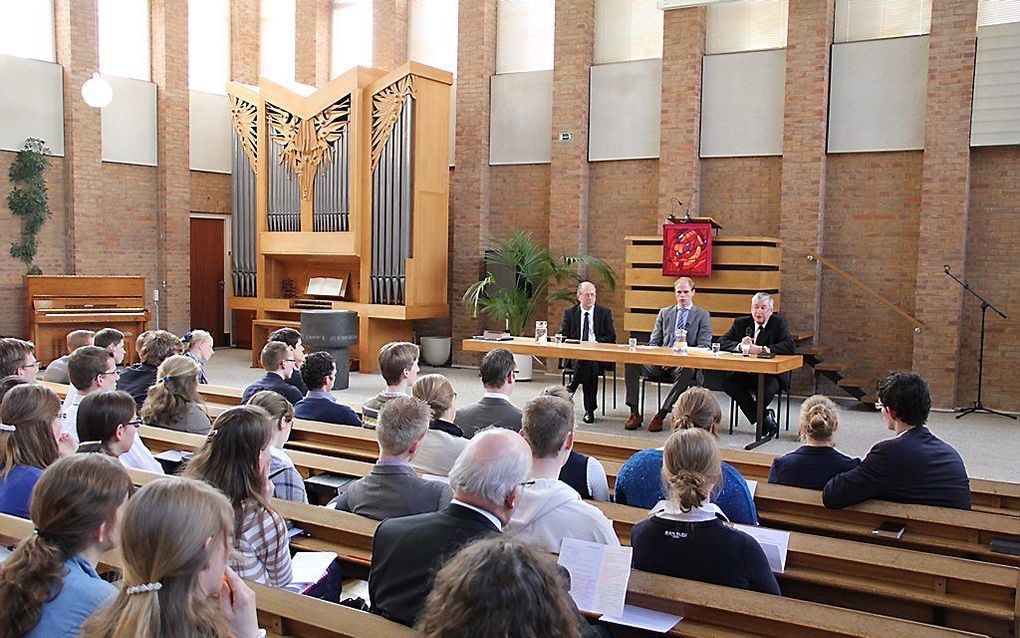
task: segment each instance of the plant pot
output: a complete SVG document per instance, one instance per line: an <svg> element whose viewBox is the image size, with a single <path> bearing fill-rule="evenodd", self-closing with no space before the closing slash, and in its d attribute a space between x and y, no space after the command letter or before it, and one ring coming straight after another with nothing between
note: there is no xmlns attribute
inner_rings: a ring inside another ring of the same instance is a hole
<svg viewBox="0 0 1020 638"><path fill-rule="evenodd" d="M444 366L449 361L451 354L451 337L421 337L420 341L421 351L421 358L430 366L437 367Z"/></svg>
<svg viewBox="0 0 1020 638"><path fill-rule="evenodd" d="M531 381L533 377L533 371L532 366L533 360L531 355L514 354L517 375L516 378L517 381Z"/></svg>

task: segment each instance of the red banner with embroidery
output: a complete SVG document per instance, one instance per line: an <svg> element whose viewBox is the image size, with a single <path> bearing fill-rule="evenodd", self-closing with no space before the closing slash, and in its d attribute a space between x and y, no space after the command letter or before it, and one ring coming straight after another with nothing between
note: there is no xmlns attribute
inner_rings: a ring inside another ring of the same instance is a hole
<svg viewBox="0 0 1020 638"><path fill-rule="evenodd" d="M712 271L712 225L708 223L676 223L678 224L663 224L663 264L662 271L664 276L709 277Z"/></svg>

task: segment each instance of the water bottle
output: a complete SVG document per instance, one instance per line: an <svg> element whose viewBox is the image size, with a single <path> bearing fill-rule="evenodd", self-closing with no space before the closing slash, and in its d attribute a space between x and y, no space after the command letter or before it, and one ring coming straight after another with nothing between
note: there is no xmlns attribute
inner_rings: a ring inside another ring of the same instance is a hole
<svg viewBox="0 0 1020 638"><path fill-rule="evenodd" d="M536 326L535 330L536 336L536 342L542 345L546 344L548 340L548 325L547 321L536 321Z"/></svg>
<svg viewBox="0 0 1020 638"><path fill-rule="evenodd" d="M688 346L687 341L687 329L680 327L678 327L675 332L675 336L673 344L673 352L680 354L686 354Z"/></svg>

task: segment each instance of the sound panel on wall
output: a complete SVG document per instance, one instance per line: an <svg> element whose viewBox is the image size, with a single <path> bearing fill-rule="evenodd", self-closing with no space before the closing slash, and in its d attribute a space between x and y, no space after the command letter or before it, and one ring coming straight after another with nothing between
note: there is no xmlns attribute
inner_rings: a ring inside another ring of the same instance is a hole
<svg viewBox="0 0 1020 638"><path fill-rule="evenodd" d="M552 112L552 88L553 72L549 70L519 73L499 74L491 76L490 91L490 165L547 163L551 162Z"/></svg>
<svg viewBox="0 0 1020 638"><path fill-rule="evenodd" d="M0 54L0 86L5 87L0 93L0 150L21 151L26 139L32 137L42 139L53 155L60 156L64 155L62 79L63 71L60 65L32 59Z"/></svg>
<svg viewBox="0 0 1020 638"><path fill-rule="evenodd" d="M705 56L703 60L703 79L700 157L738 157L782 155L786 60L785 49L723 54Z"/></svg>
<svg viewBox="0 0 1020 638"><path fill-rule="evenodd" d="M657 58L644 60L591 66L590 78L589 161L659 158L662 60Z"/></svg>
<svg viewBox="0 0 1020 638"><path fill-rule="evenodd" d="M190 91L190 160L189 165L192 170L225 173L231 173L231 123L227 95Z"/></svg>
<svg viewBox="0 0 1020 638"><path fill-rule="evenodd" d="M102 161L111 162L155 166L157 162L156 108L156 86L153 82L103 75L113 88L113 101L102 109L101 119L102 127Z"/></svg>
<svg viewBox="0 0 1020 638"><path fill-rule="evenodd" d="M1020 22L979 27L978 31L972 116L971 146L980 146L1020 144Z"/></svg>

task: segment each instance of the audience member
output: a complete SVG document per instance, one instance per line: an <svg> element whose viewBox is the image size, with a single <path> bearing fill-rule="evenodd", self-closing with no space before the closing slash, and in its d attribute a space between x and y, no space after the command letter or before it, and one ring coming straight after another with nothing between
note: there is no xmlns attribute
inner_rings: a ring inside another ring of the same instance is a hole
<svg viewBox="0 0 1020 638"><path fill-rule="evenodd" d="M618 503L650 509L665 498L666 493L662 479L663 448L641 450L633 455L619 471L615 485L615 496ZM721 407L712 392L702 387L691 387L682 394L674 406L672 417L673 430L693 428L704 429L716 438L722 414ZM721 477L715 484L715 489L711 495L712 502L720 508L731 521L754 525L758 524L756 508L745 479L730 464L722 462Z"/></svg>
<svg viewBox="0 0 1020 638"><path fill-rule="evenodd" d="M500 533L504 524L509 521L531 467L531 451L520 436L507 430L493 429L479 433L461 454L449 476L455 499L445 508L437 512L389 519L380 523L374 535L369 589L373 612L408 626L413 626L419 617L437 572L449 556L471 541Z"/></svg>
<svg viewBox="0 0 1020 638"><path fill-rule="evenodd" d="M156 330L138 340L141 344L138 351L140 363L127 367L121 372L116 389L126 391L135 399L137 405L140 409L147 397L148 389L155 384L159 367L165 360L174 355L180 354L182 347L180 339L171 333L164 330Z"/></svg>
<svg viewBox="0 0 1020 638"><path fill-rule="evenodd" d="M209 384L204 369L204 365L214 356L214 340L212 336L208 331L197 329L185 334L182 338L182 342L185 348L184 355L195 361L199 368L198 377L198 384Z"/></svg>
<svg viewBox="0 0 1020 638"><path fill-rule="evenodd" d="M161 479L147 484L130 499L123 516L121 542L124 565L124 586L109 605L87 621L80 635L84 638L162 638L196 636L207 638L253 638L259 635L254 592L227 566L233 522L230 505L221 493L197 481L185 479Z"/></svg>
<svg viewBox="0 0 1020 638"><path fill-rule="evenodd" d="M833 434L838 428L838 415L836 406L831 399L822 395L814 395L805 400L800 409L800 437L802 444L799 448L784 455L773 458L767 482L815 490L821 490L832 477L855 467L860 463L859 459L849 457L834 448Z"/></svg>
<svg viewBox="0 0 1020 638"><path fill-rule="evenodd" d="M449 485L443 482L419 478L411 464L422 438L428 429L430 410L425 402L412 397L402 396L387 401L380 412L377 433L380 456L369 474L345 486L336 501L336 508L379 520L437 511L448 505L453 495Z"/></svg>
<svg viewBox="0 0 1020 638"><path fill-rule="evenodd" d="M115 363L119 366L123 363L126 357L125 335L119 330L112 328L103 328L95 333L92 345L110 350L114 356Z"/></svg>
<svg viewBox="0 0 1020 638"><path fill-rule="evenodd" d="M571 448L567 461L560 470L559 479L564 482L578 492L582 499L606 502L610 501L608 480L604 466L597 458L585 455ZM565 400L573 405L573 395L562 385L553 385L545 388L542 392L541 396L554 396Z"/></svg>
<svg viewBox="0 0 1020 638"><path fill-rule="evenodd" d="M385 390L363 404L362 409L364 427L376 428L378 420L378 414L382 407L389 399L399 396L405 396L408 390L416 380L419 372L419 349L417 345L405 342L391 342L381 347L378 357L380 372L387 386Z"/></svg>
<svg viewBox="0 0 1020 638"><path fill-rule="evenodd" d="M0 401L2 401L3 397L14 387L21 385L29 384L30 382L22 376L10 375L0 379Z"/></svg>
<svg viewBox="0 0 1020 638"><path fill-rule="evenodd" d="M289 401L292 405L298 403L302 398L302 393L296 388L286 382L294 368L295 360L292 348L284 343L276 341L270 341L263 348L260 359L265 374L262 378L246 387L242 395L242 403L246 403L255 394L261 391L270 390L278 393Z"/></svg>
<svg viewBox="0 0 1020 638"><path fill-rule="evenodd" d="M286 586L291 581L292 571L286 522L268 503L274 486L268 478L271 454L272 426L268 413L262 408L245 405L230 408L218 416L205 442L186 466L184 475L203 480L223 492L230 501L234 511L233 543L236 551L230 558L231 566L241 578L278 587Z"/></svg>
<svg viewBox="0 0 1020 638"><path fill-rule="evenodd" d="M305 384L301 375L300 369L304 362L306 357L300 332L293 328L285 327L276 330L269 335L269 342L274 341L284 343L292 348L295 364L290 376L286 378L286 382L296 388L304 397L308 392L308 388Z"/></svg>
<svg viewBox="0 0 1020 638"><path fill-rule="evenodd" d="M309 391L294 407L297 418L347 425L362 426L361 418L349 407L338 402L331 391L336 380L337 372L334 357L329 352L317 352L307 355L299 373Z"/></svg>
<svg viewBox="0 0 1020 638"><path fill-rule="evenodd" d="M148 390L146 399L140 411L142 418L146 424L189 433L207 434L211 427L211 422L198 391L198 377L202 368L191 358L184 355L173 355L165 360L158 368L156 383Z"/></svg>
<svg viewBox="0 0 1020 638"><path fill-rule="evenodd" d="M294 463L283 448L289 438L293 425L295 409L284 397L274 391L261 391L252 396L247 404L263 408L269 414L272 425L271 431L269 477L272 483L275 497L286 500L308 504L308 500L303 478L297 470Z"/></svg>
<svg viewBox="0 0 1020 638"><path fill-rule="evenodd" d="M65 338L67 350L66 354L50 362L43 371L42 380L47 382L65 384L69 384L68 367L69 355L82 346L93 345L94 332L90 330L75 330L68 333Z"/></svg>
<svg viewBox="0 0 1020 638"><path fill-rule="evenodd" d="M479 431L490 426L494 426L519 431L521 427L522 411L511 403L510 398L515 387L516 371L516 363L511 352L501 347L487 352L482 358L480 364L480 375L485 392L478 402L458 410L454 421L463 431L466 437L471 438Z"/></svg>
<svg viewBox="0 0 1020 638"><path fill-rule="evenodd" d="M102 555L119 544L121 519L133 483L122 466L114 460L102 455L75 455L56 462L45 472L36 485L30 513L36 532L22 541L0 568L0 627L4 627L3 635L31 638L51 638L57 636L76 636L85 620L97 609L109 603L116 594L116 588L99 577L95 569Z"/></svg>
<svg viewBox="0 0 1020 638"><path fill-rule="evenodd" d="M487 637L514 638L580 638L576 609L569 595L566 579L552 558L521 542L509 538L495 537L471 543L458 552L436 575L435 584L427 600L418 629L423 638L468 638Z"/></svg>
<svg viewBox="0 0 1020 638"><path fill-rule="evenodd" d="M963 509L971 509L969 480L963 460L955 449L937 437L925 426L931 407L931 399L927 383L915 372L895 372L878 381L877 389L881 412L889 429L896 433L895 437L875 444L859 465L832 478L823 489L823 501L826 507L841 508L871 499Z"/></svg>
<svg viewBox="0 0 1020 638"><path fill-rule="evenodd" d="M122 391L100 391L88 395L82 400L77 413L77 434L80 442L78 452L101 452L118 459L130 450L138 436L137 427L141 424L141 420L137 419L135 404L130 395Z"/></svg>
<svg viewBox="0 0 1020 638"><path fill-rule="evenodd" d="M76 444L70 436L61 432L59 399L53 391L45 387L31 384L21 384L8 391L0 404L0 513L29 519L32 490L46 469L59 458L69 456L74 453Z"/></svg>
<svg viewBox="0 0 1020 638"><path fill-rule="evenodd" d="M630 536L633 550L632 566L637 569L698 581L779 595L780 591L765 554L756 540L749 535L725 524L723 511L709 501L713 488L720 478L721 459L716 438L706 431L696 428L676 429L666 441L661 478L669 485L669 499L658 504L652 513L652 517L635 525Z"/></svg>
<svg viewBox="0 0 1020 638"><path fill-rule="evenodd" d="M428 430L418 446L418 451L411 463L415 469L424 473L440 476L447 476L459 455L468 444L468 439L464 438L462 430L453 422L456 414L455 400L456 394L451 384L444 376L437 374L429 374L418 378L412 387L412 395L428 404L431 411L431 417Z"/></svg>
<svg viewBox="0 0 1020 638"><path fill-rule="evenodd" d="M575 490L558 478L573 446L575 431L575 418L573 405L563 399L551 396L539 396L528 402L524 407L521 434L530 446L533 458L532 463L531 480L527 482L507 527L518 538L548 552L558 552L564 538L573 538L610 545L620 545L611 522L599 509L583 501Z"/></svg>
<svg viewBox="0 0 1020 638"><path fill-rule="evenodd" d="M35 382L38 374L39 365L35 357L35 347L32 342L11 337L0 339L0 377L6 377L12 375L20 376L30 382Z"/></svg>

